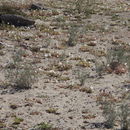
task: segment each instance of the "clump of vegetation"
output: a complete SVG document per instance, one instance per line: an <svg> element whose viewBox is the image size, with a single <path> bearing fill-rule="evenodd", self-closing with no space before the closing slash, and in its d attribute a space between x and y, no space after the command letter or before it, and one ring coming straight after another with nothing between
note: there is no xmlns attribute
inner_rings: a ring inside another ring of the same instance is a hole
<svg viewBox="0 0 130 130"><path fill-rule="evenodd" d="M16 53L15 51L12 57L12 62L9 63L6 67L6 77L10 85L14 88L18 90L21 89L27 89L31 88L32 84L36 81L36 72L34 66L32 64L28 63L27 62L23 60L23 58L25 55L25 51L24 51L20 49L16 50L15 49Z"/></svg>
<svg viewBox="0 0 130 130"><path fill-rule="evenodd" d="M124 46L120 46L115 48L114 48L110 50L108 50L108 54L106 58L107 58L107 64L109 67L111 72L112 71L113 71L118 74L125 73L128 71L129 71L130 67L130 57L129 48L128 48Z"/></svg>
<svg viewBox="0 0 130 130"><path fill-rule="evenodd" d="M115 104L113 97L108 93L101 93L98 98L97 103L101 105L101 109L103 110L103 116L104 116L106 120L105 123L105 127L109 128L113 128L114 127L114 123L116 119L116 115Z"/></svg>
<svg viewBox="0 0 130 130"><path fill-rule="evenodd" d="M83 13L87 16L89 16L94 13L95 4L95 0L86 0L88 1L84 0L76 0L75 7L75 8L78 12L79 13Z"/></svg>
<svg viewBox="0 0 130 130"><path fill-rule="evenodd" d="M103 61L102 63L101 60L99 57L96 57L95 62L95 68L97 75L97 77L98 75L100 79L103 75L105 71L106 65Z"/></svg>
<svg viewBox="0 0 130 130"><path fill-rule="evenodd" d="M130 109L128 105L129 104L121 104L120 109L119 115L120 119L120 124L121 130L128 130L130 126Z"/></svg>
<svg viewBox="0 0 130 130"><path fill-rule="evenodd" d="M22 121L23 123L24 119L17 117L15 117L13 124L14 125L19 125Z"/></svg>
<svg viewBox="0 0 130 130"><path fill-rule="evenodd" d="M73 66L69 63L68 63L65 61L66 57L64 55L60 57L58 62L53 64L53 66L56 70L61 71L67 71L71 69L72 67Z"/></svg>
<svg viewBox="0 0 130 130"><path fill-rule="evenodd" d="M113 72L116 74L123 74L127 72L129 72L130 64L130 57L129 48L128 48L124 46L120 46L116 47L113 48L109 49L108 48L107 55L103 55L106 56L106 61L101 63L102 64L97 63L99 62L99 58L101 57L97 57L95 61L95 65L97 74L100 76L102 76L103 72L107 72L106 71L110 73L114 73Z"/></svg>
<svg viewBox="0 0 130 130"><path fill-rule="evenodd" d="M74 71L75 77L75 78L79 80L80 84L80 86L84 86L85 82L89 77L89 72L85 71L87 70L80 69L78 69Z"/></svg>
<svg viewBox="0 0 130 130"><path fill-rule="evenodd" d="M97 99L97 103L102 106L100 108L102 109L103 113L103 115L106 121L105 122L105 127L108 128L114 128L115 126L115 124L117 121L120 126L121 130L128 130L130 126L130 107L128 101L129 103L130 96L122 99L115 99L112 95L111 93L103 92L101 93L100 94Z"/></svg>
<svg viewBox="0 0 130 130"><path fill-rule="evenodd" d="M77 39L78 31L78 27L74 25L72 25L69 31L69 40L68 38L67 45L70 46L75 46L77 43Z"/></svg>
<svg viewBox="0 0 130 130"><path fill-rule="evenodd" d="M129 105L130 98L130 94L128 90L127 92L123 93L121 97L122 100L121 101L119 105L118 106L118 117L120 125L121 130L129 130L130 128L130 103Z"/></svg>
<svg viewBox="0 0 130 130"><path fill-rule="evenodd" d="M32 130L51 130L52 129L52 125L51 124L42 122L43 123L38 124L35 126L34 127Z"/></svg>
<svg viewBox="0 0 130 130"><path fill-rule="evenodd" d="M76 0L75 7L76 5L75 9L76 8L79 14L80 13L83 11L83 5L85 1L83 0Z"/></svg>
<svg viewBox="0 0 130 130"><path fill-rule="evenodd" d="M84 12L86 16L91 16L89 15L94 14L95 10L94 11L95 7L95 2L96 4L95 0L87 0L86 4L86 8L85 8Z"/></svg>
<svg viewBox="0 0 130 130"><path fill-rule="evenodd" d="M127 63L128 65L129 67L130 65L130 61L129 63L130 59L128 58L130 58L129 54L130 56L129 48L130 50L129 46L125 45L127 46L123 45L125 46L120 46L113 48L109 49L107 55L107 60L108 64L112 62Z"/></svg>
<svg viewBox="0 0 130 130"><path fill-rule="evenodd" d="M50 108L45 111L48 113L50 113L57 114L57 110L59 109L56 108Z"/></svg>
<svg viewBox="0 0 130 130"><path fill-rule="evenodd" d="M128 58L129 57L125 54L128 53L126 49L125 51L125 48L121 47L115 47L117 48L110 49L108 50L107 59L108 64L112 62L116 62L114 61L121 63L123 62L127 62Z"/></svg>
<svg viewBox="0 0 130 130"><path fill-rule="evenodd" d="M91 66L90 62L82 60L81 60L75 65L82 67L91 67Z"/></svg>

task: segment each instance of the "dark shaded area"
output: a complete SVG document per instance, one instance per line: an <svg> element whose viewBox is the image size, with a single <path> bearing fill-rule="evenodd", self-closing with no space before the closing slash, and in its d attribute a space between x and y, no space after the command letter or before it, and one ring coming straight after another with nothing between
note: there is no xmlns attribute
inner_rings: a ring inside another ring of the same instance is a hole
<svg viewBox="0 0 130 130"><path fill-rule="evenodd" d="M0 23L2 23L17 26L15 27L26 26L30 26L35 24L35 21L31 20L28 19L24 17L19 15L9 14L1 14L0 17Z"/></svg>
<svg viewBox="0 0 130 130"><path fill-rule="evenodd" d="M49 10L47 8L43 7L43 5L39 3L37 4L31 4L30 9L33 10Z"/></svg>
<svg viewBox="0 0 130 130"><path fill-rule="evenodd" d="M0 94L2 95L9 94L13 94L19 92L17 93L25 92L23 91L27 90L32 88L27 88L21 89L15 88L17 87L13 88L12 86L7 86L6 88L4 87L5 88L0 88ZM0 85L0 87L1 87L1 86ZM8 88L7 89L7 87L8 87Z"/></svg>
<svg viewBox="0 0 130 130"><path fill-rule="evenodd" d="M97 122L96 124L96 122L92 123L86 122L88 123L80 128L85 129L89 129L87 128L92 129L96 129L94 128L101 129L110 129L112 128L108 126L107 127L106 122L100 122L102 123Z"/></svg>

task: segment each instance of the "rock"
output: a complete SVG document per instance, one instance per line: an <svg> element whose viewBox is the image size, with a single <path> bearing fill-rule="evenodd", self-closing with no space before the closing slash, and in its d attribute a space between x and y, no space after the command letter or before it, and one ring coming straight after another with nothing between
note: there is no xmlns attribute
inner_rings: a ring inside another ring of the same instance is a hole
<svg viewBox="0 0 130 130"><path fill-rule="evenodd" d="M28 19L24 17L19 15L9 14L1 14L0 17L0 23L2 23L2 22L6 24L13 25L17 27L24 26L30 26L35 24L35 21L31 20Z"/></svg>
<svg viewBox="0 0 130 130"><path fill-rule="evenodd" d="M47 8L45 8L41 5L43 4L37 3L39 4L31 4L30 9L33 10L47 10Z"/></svg>

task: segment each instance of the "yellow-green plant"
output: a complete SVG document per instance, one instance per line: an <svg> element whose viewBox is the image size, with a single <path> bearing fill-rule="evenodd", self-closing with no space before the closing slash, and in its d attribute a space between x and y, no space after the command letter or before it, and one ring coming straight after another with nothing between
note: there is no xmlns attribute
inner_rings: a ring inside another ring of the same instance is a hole
<svg viewBox="0 0 130 130"><path fill-rule="evenodd" d="M42 122L42 123L35 125L33 129L32 127L32 130L51 130L52 129L52 125L51 124Z"/></svg>

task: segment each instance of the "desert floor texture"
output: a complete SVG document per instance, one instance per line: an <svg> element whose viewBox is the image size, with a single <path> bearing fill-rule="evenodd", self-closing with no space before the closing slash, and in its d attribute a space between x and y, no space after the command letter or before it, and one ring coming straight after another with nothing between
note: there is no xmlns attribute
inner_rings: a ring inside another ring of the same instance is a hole
<svg viewBox="0 0 130 130"><path fill-rule="evenodd" d="M30 27L16 27L4 24L0 25L0 130L30 130L34 128L34 126L43 122L47 125L52 125L52 130L97 130L102 130L106 129L103 124L106 119L103 115L103 111L101 107L97 102L99 96L103 94L111 94L116 101L122 99L122 95L130 92L129 82L130 84L129 67L123 62L114 68L110 65L113 59L111 50L123 48L129 51L130 47L130 0L99 0L93 1L77 0L39 0L35 1L23 0L25 1L19 0L17 1L0 1L3 5L3 3L7 4L8 8L14 7L18 11L22 12L26 17L35 21L35 25ZM23 61L18 64L25 66L24 62L29 62L35 69L36 81L32 84L30 89L22 89L18 90L13 88L14 87L8 84L8 77L6 77L6 71L10 67L6 67L12 62L12 56L19 50L25 52L20 55ZM44 9L35 10L28 7L32 4L36 4L40 3ZM114 124L114 128L110 128L110 130L117 129L121 129L118 121ZM88 2L87 4L83 2Z"/></svg>

